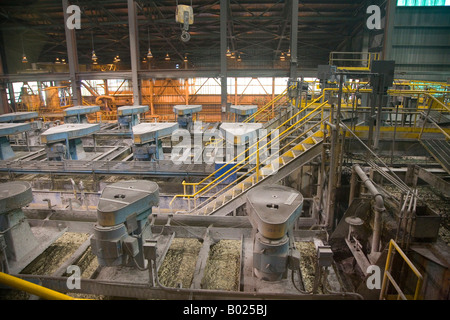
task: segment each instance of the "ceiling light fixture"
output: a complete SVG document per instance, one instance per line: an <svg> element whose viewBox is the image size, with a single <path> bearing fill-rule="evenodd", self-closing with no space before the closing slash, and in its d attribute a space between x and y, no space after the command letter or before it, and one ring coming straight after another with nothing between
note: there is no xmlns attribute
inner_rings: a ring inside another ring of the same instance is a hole
<svg viewBox="0 0 450 320"><path fill-rule="evenodd" d="M149 59L153 58L153 57L150 47L150 42L149 27L148 30L148 47L147 58Z"/></svg>
<svg viewBox="0 0 450 320"><path fill-rule="evenodd" d="M28 61L24 51L23 37L21 38L22 40L22 46L23 52L22 59L22 63L27 63Z"/></svg>
<svg viewBox="0 0 450 320"><path fill-rule="evenodd" d="M95 52L94 43L93 32L91 32L92 42L92 54L91 59L93 62L93 64L98 64L97 61L98 59Z"/></svg>
<svg viewBox="0 0 450 320"><path fill-rule="evenodd" d="M168 53L166 53L165 59L166 61L170 61L170 57Z"/></svg>

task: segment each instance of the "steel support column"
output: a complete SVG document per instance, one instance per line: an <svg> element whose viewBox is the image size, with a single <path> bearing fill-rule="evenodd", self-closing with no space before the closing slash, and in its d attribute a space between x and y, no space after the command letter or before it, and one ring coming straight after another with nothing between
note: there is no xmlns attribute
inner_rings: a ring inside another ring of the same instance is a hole
<svg viewBox="0 0 450 320"><path fill-rule="evenodd" d="M138 74L139 62L139 45L138 24L136 10L136 5L135 0L128 0L128 16L129 28L130 50L131 68L131 72L133 95L133 105L140 105L140 90Z"/></svg>
<svg viewBox="0 0 450 320"><path fill-rule="evenodd" d="M384 38L382 55L382 59L385 60L391 60L392 43L392 39L394 27L394 21L395 17L396 5L397 1L395 0L388 0L387 4L386 5L386 11L384 31Z"/></svg>
<svg viewBox="0 0 450 320"><path fill-rule="evenodd" d="M291 80L295 81L297 79L298 53L297 45L298 39L298 12L299 0L292 0L291 24L290 49L291 51L290 64L290 72L289 76Z"/></svg>
<svg viewBox="0 0 450 320"><path fill-rule="evenodd" d="M69 69L69 77L71 82L72 94L72 105L82 105L82 97L81 93L80 82L78 79L79 66L78 65L77 44L76 40L75 29L69 29L66 23L70 15L66 12L69 5L68 0L63 0L64 22L67 49Z"/></svg>
<svg viewBox="0 0 450 320"><path fill-rule="evenodd" d="M228 0L220 0L220 67L221 89L221 108L222 120L225 120L227 109L227 59L226 55L227 45L227 27L228 5Z"/></svg>

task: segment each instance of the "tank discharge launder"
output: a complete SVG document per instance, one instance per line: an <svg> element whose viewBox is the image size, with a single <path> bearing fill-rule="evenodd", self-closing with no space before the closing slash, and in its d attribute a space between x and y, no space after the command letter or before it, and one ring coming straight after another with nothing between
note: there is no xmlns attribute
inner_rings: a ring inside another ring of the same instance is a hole
<svg viewBox="0 0 450 320"><path fill-rule="evenodd" d="M288 257L294 255L290 248L289 230L292 228L293 224L300 215L303 207L303 197L298 191L284 186L276 185L256 187L247 194L247 212L251 223L256 232L254 240L253 263L255 275L263 280L274 281L280 280L286 276L288 265Z"/></svg>
<svg viewBox="0 0 450 320"><path fill-rule="evenodd" d="M144 268L147 262L144 258L143 245L143 240L151 237L151 230L146 223L148 217L152 212L152 207L159 205L159 188L157 184L151 181L135 180L114 183L105 187L102 193L98 204L97 213L97 217L98 221L94 227L94 235L91 240L91 244L93 252L97 257L99 264L103 266L111 266L126 265Z"/></svg>

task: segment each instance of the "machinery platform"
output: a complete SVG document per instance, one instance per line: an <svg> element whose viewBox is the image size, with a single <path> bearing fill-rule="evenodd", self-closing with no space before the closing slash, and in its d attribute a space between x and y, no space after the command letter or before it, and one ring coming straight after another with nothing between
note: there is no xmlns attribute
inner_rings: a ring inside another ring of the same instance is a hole
<svg viewBox="0 0 450 320"><path fill-rule="evenodd" d="M117 115L120 116L125 116L136 115L147 112L149 109L149 107L145 105L141 106L123 106L118 108L117 111Z"/></svg>
<svg viewBox="0 0 450 320"><path fill-rule="evenodd" d="M153 141L171 135L174 130L178 129L178 123L142 123L133 127L133 131L134 141L135 144L142 144Z"/></svg>
<svg viewBox="0 0 450 320"><path fill-rule="evenodd" d="M233 113L240 115L250 115L254 113L258 110L258 106L256 105L233 105L230 107L230 111Z"/></svg>
<svg viewBox="0 0 450 320"><path fill-rule="evenodd" d="M100 130L100 124L66 124L50 128L41 134L41 142L46 144L60 141L64 141L83 137L98 131Z"/></svg>
<svg viewBox="0 0 450 320"><path fill-rule="evenodd" d="M202 109L202 105L175 105L173 108L174 113L175 113L180 116L181 115L189 115L200 112Z"/></svg>
<svg viewBox="0 0 450 320"><path fill-rule="evenodd" d="M13 113L9 113L1 115L0 116L0 121L1 123L10 122L20 122L38 118L38 112L17 112Z"/></svg>
<svg viewBox="0 0 450 320"><path fill-rule="evenodd" d="M221 123L220 128L224 134L226 141L232 144L240 144L245 143L246 138L250 139L254 139L257 135L257 130L262 128L262 123Z"/></svg>
<svg viewBox="0 0 450 320"><path fill-rule="evenodd" d="M63 112L64 116L64 120L67 124L67 122L74 123L83 123L83 122L87 123L87 120L86 115L101 111L100 110L100 106L94 105L92 106L77 106L66 108Z"/></svg>

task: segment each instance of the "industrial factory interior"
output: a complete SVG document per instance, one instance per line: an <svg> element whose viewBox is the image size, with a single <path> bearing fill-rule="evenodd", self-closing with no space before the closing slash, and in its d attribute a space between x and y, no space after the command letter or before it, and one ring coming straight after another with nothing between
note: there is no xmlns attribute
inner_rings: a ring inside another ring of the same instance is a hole
<svg viewBox="0 0 450 320"><path fill-rule="evenodd" d="M241 301L220 313L262 315L267 312L264 300L450 300L450 0L104 0L2 0L0 10L0 300L147 300L170 301L218 300ZM214 309L197 309L191 305L183 314L208 313Z"/></svg>

